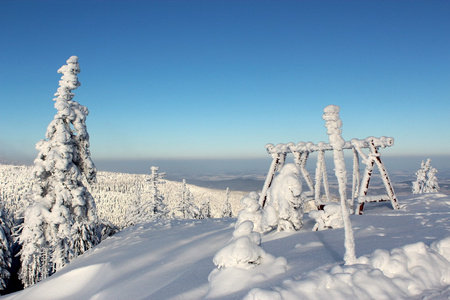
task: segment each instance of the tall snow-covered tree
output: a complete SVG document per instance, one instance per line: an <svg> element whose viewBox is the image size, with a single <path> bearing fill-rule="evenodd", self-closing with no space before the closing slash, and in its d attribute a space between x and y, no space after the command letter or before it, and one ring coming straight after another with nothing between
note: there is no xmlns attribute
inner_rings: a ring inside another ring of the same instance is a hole
<svg viewBox="0 0 450 300"><path fill-rule="evenodd" d="M11 230L12 224L9 219L3 207L0 207L0 291L6 289L10 275L10 270L12 261L12 257L11 244L12 246Z"/></svg>
<svg viewBox="0 0 450 300"><path fill-rule="evenodd" d="M439 187L438 182L436 176L437 170L431 166L431 160L429 157L426 162L422 161L420 169L416 173L416 177L417 175L416 181L413 182L412 191L413 194L431 193L435 193L439 192Z"/></svg>
<svg viewBox="0 0 450 300"><path fill-rule="evenodd" d="M34 182L33 188L34 204L26 210L20 241L22 245L20 277L25 287L29 286L56 272L77 256L91 248L99 242L98 233L98 220L94 200L84 183L93 183L96 179L96 168L90 157L89 144L89 135L85 124L88 109L73 100L74 95L72 91L81 85L76 75L80 72L78 57L72 56L67 61L67 65L63 65L58 71L62 75L54 100L57 113L47 129L45 138L37 143L36 149L40 152L34 162L34 168L32 175Z"/></svg>

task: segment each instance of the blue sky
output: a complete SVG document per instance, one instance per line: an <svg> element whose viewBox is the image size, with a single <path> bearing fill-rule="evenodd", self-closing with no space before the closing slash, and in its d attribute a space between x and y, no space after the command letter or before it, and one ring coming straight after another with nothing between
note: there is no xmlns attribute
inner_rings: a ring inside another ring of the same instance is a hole
<svg viewBox="0 0 450 300"><path fill-rule="evenodd" d="M72 54L79 57L81 72L78 77L82 85L75 92L75 100L89 108L90 112L87 123L91 139L91 151L94 159L137 159L266 158L265 143L312 141L328 141L321 111L329 104L340 105L344 139L390 135L396 139L396 146L382 151L389 155L450 155L450 1L337 1L213 1L38 1L0 0L0 129L0 157L31 162L36 155L35 144L44 137L46 128L56 112L52 101L60 76L56 71Z"/></svg>

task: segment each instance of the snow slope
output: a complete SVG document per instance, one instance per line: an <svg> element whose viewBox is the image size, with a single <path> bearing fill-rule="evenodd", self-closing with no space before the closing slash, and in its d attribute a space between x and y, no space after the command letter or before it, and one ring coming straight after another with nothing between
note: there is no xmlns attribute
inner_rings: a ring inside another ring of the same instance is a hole
<svg viewBox="0 0 450 300"><path fill-rule="evenodd" d="M355 236L358 264L349 267L343 265L344 245L343 229L311 231L315 221L304 215L304 226L298 233L272 232L263 236L261 247L275 257L284 257L287 261L287 269L282 275L263 264L250 270L226 269L229 279L216 283L211 290L208 277L215 267L212 261L213 256L231 239L236 219L178 220L156 223L140 224L122 231L76 259L51 277L21 292L4 296L5 299L199 299L207 297L222 299L339 299L361 298L370 299L450 299L450 196L442 194L424 194L398 198L402 209L393 211L389 203L368 204L362 216L351 216Z"/></svg>

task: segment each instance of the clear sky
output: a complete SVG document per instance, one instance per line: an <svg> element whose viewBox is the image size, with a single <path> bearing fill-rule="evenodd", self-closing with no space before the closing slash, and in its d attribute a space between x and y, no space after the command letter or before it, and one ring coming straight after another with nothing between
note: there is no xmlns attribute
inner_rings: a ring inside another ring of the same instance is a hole
<svg viewBox="0 0 450 300"><path fill-rule="evenodd" d="M415 0L315 1L217 1L213 0L193 1L170 0L166 1L45 1L0 0L0 157L31 162L36 155L35 144L45 136L46 128L56 112L52 100L61 75L56 72L72 54L79 57L81 72L78 76L82 85L75 92L75 100L89 108L90 114L87 121L93 159L121 159L252 158L268 157L263 146L267 143L310 141L316 142L328 140L321 115L325 106L331 104L340 105L344 139L389 135L396 139L395 147L383 151L390 155L450 155L450 1Z"/></svg>

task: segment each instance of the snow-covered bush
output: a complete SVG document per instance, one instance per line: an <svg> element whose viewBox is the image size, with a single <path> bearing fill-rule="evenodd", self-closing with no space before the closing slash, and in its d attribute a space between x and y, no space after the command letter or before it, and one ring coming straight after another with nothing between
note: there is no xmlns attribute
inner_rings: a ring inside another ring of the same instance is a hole
<svg viewBox="0 0 450 300"><path fill-rule="evenodd" d="M233 233L233 239L213 257L213 262L219 269L224 268L235 267L245 269L251 268L261 263L261 261L266 254L263 249L259 247L261 240L261 234L253 231L253 223L250 221L245 221L237 226Z"/></svg>
<svg viewBox="0 0 450 300"><path fill-rule="evenodd" d="M258 202L259 198L259 194L256 192L250 192L249 194L241 199L241 204L243 208L239 213L237 221L234 228L237 228L243 223L250 220L253 224L253 230L261 233L265 231L265 228L263 222L263 213L260 206Z"/></svg>
<svg viewBox="0 0 450 300"><path fill-rule="evenodd" d="M426 162L422 161L420 169L416 173L417 179L412 184L412 193L414 194L431 193L435 193L439 192L439 187L438 182L436 176L437 170L431 166L431 160L429 157Z"/></svg>
<svg viewBox="0 0 450 300"><path fill-rule="evenodd" d="M306 198L302 192L302 184L299 178L300 171L295 164L291 163L283 166L278 175L274 179L269 191L267 204L265 208L265 223L271 227L277 227L277 231L291 231L300 229L302 225L303 209L303 203Z"/></svg>
<svg viewBox="0 0 450 300"><path fill-rule="evenodd" d="M54 99L57 113L47 129L46 138L37 143L36 149L40 152L35 160L32 175L34 183L33 190L34 204L26 210L20 241L22 245L21 256L22 267L19 275L25 287L29 286L56 272L74 258L91 248L99 242L98 231L98 219L93 197L85 186L85 182L90 183L96 182L96 169L90 157L89 144L89 136L85 122L88 112L87 108L72 100L74 95L71 91L80 86L77 75L80 71L78 57L72 56L67 61L67 65L62 66L57 72L62 74L57 92Z"/></svg>
<svg viewBox="0 0 450 300"><path fill-rule="evenodd" d="M315 219L316 223L312 230L317 231L334 228L341 228L344 226L342 218L341 208L338 203L330 203L324 206L323 210L313 210L309 212L310 219Z"/></svg>
<svg viewBox="0 0 450 300"><path fill-rule="evenodd" d="M210 290L207 297L215 298L219 298L224 295L232 293L243 288L249 283L248 278L254 281L266 279L280 274L286 272L287 262L284 257L276 258L270 254L266 253L260 246L261 242L261 234L253 231L253 223L248 220L238 225L233 232L233 237L230 242L217 252L213 259L213 263L218 267L212 271L208 277L210 284Z"/></svg>

